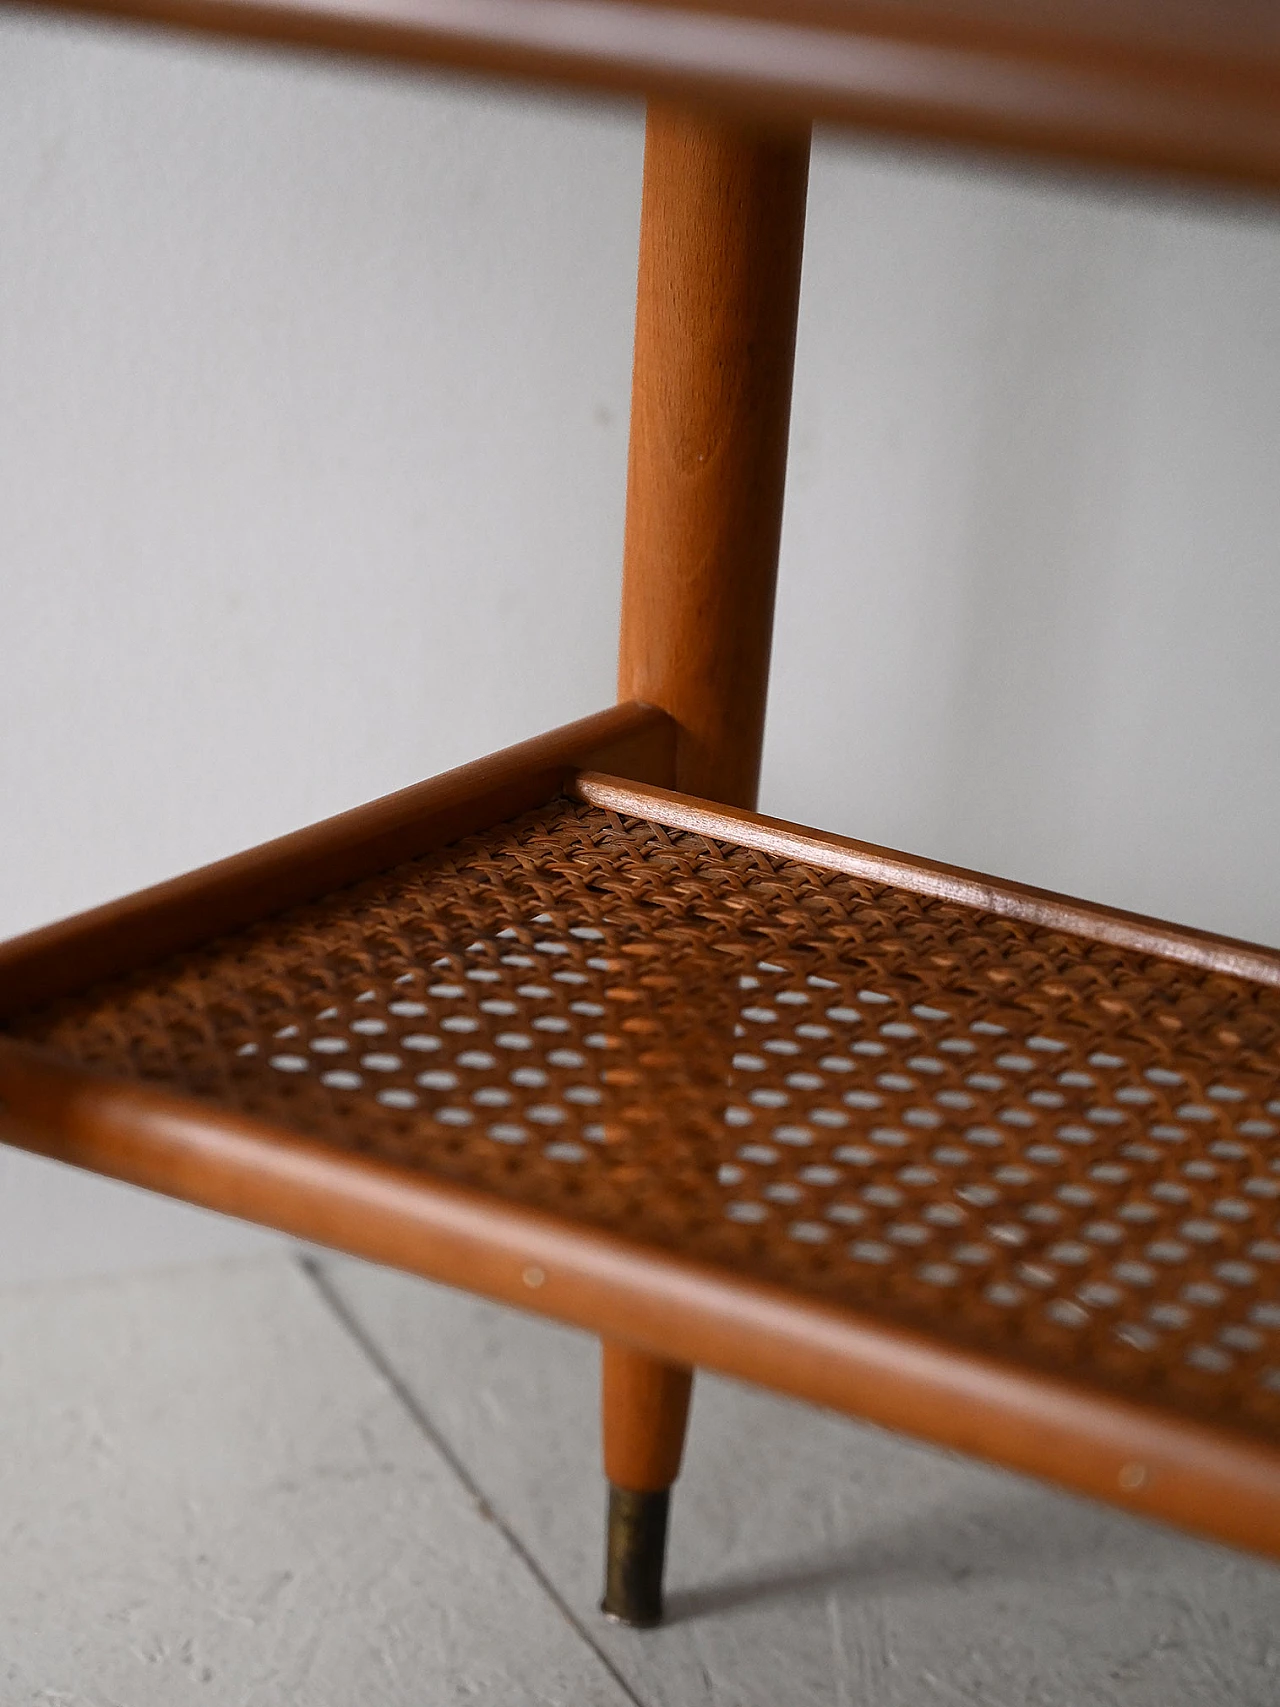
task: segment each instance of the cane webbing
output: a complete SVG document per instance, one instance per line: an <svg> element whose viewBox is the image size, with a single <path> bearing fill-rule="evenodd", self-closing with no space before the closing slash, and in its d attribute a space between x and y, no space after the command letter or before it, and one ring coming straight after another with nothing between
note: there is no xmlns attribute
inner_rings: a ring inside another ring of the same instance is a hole
<svg viewBox="0 0 1280 1707"><path fill-rule="evenodd" d="M306 1134L893 1319L1032 1366L1069 1371L1106 1389L1271 1435L1280 1434L1280 990L560 799L544 809L18 1022L12 1029L79 1063L167 1087Z"/></svg>

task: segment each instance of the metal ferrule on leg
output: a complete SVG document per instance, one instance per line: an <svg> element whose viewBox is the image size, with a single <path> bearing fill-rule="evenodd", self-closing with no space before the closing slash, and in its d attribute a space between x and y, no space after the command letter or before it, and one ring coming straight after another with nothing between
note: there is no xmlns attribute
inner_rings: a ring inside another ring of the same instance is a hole
<svg viewBox="0 0 1280 1707"><path fill-rule="evenodd" d="M663 1612L663 1581L671 1490L641 1491L609 1486L605 1586L601 1610L611 1619L637 1628L649 1628L661 1623Z"/></svg>

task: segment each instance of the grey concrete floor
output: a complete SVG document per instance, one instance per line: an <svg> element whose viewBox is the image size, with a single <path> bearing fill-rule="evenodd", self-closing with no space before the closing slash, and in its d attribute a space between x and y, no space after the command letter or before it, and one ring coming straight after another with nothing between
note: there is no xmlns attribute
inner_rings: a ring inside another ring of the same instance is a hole
<svg viewBox="0 0 1280 1707"><path fill-rule="evenodd" d="M58 1707L293 1707L435 1707L435 1703L702 1704L880 1707L1264 1707L1280 1701L1276 1570L1018 1480L717 1379L701 1379L674 1518L668 1626L644 1636L605 1625L596 1613L602 1508L595 1418L596 1349L582 1337L368 1266L276 1254L125 1278L0 1292L0 1702Z"/></svg>

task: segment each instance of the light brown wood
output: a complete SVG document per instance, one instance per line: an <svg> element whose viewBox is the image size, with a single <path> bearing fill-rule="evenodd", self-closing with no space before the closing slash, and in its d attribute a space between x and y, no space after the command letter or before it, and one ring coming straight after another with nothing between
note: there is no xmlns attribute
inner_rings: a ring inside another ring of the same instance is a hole
<svg viewBox="0 0 1280 1707"><path fill-rule="evenodd" d="M763 731L783 495L809 151L808 131L776 134L659 105L650 108L646 140L630 443L619 696L659 705L678 722L676 786L686 792L750 807L755 801Z"/></svg>
<svg viewBox="0 0 1280 1707"><path fill-rule="evenodd" d="M692 800L663 788L626 782L603 775L582 773L574 780L571 791L588 804L791 859L1007 917L1273 985L1280 985L1280 951L1077 899L818 830L705 801Z"/></svg>
<svg viewBox="0 0 1280 1707"><path fill-rule="evenodd" d="M199 1106L135 1084L116 1084L45 1059L27 1047L0 1039L0 1137L28 1149L525 1308L625 1343L671 1364L713 1369L1006 1465L1231 1543L1280 1557L1280 1453L1255 1437L1206 1426L1075 1383L1068 1373L1040 1374L800 1295L395 1166L281 1135L253 1119Z"/></svg>
<svg viewBox="0 0 1280 1707"><path fill-rule="evenodd" d="M577 764L619 765L625 774L652 781L673 779L674 732L669 719L649 706L620 705L191 873L12 940L0 947L0 1019L186 948L420 854L546 802L562 790Z"/></svg>
<svg viewBox="0 0 1280 1707"><path fill-rule="evenodd" d="M1100 165L1157 170L1274 190L1280 186L1280 12L1267 0L886 0L35 0L35 4L230 36L372 56L403 63L444 65L669 98L709 100L741 114L829 120L889 135L959 143Z"/></svg>
<svg viewBox="0 0 1280 1707"><path fill-rule="evenodd" d="M671 1487L680 1472L692 1386L692 1370L651 1355L616 1340L606 1339L602 1345L602 1404L604 1468L611 1485L637 1492L661 1491Z"/></svg>

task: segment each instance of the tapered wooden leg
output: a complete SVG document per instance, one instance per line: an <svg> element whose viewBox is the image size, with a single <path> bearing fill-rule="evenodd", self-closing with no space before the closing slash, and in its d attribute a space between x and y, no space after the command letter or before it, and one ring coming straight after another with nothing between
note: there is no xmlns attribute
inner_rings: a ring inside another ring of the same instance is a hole
<svg viewBox="0 0 1280 1707"><path fill-rule="evenodd" d="M762 742L782 510L809 156L809 128L769 129L744 121L654 102L648 115L642 208L619 669L620 698L648 702L668 712L677 724L676 787L739 807L755 805ZM669 1493L679 1469L693 1372L612 1342L604 1345L604 1441L610 1500L604 1612L633 1625L660 1621Z"/></svg>
<svg viewBox="0 0 1280 1707"><path fill-rule="evenodd" d="M607 1616L639 1628L660 1623L670 1490L679 1472L692 1386L692 1370L660 1360L616 1342L603 1342L602 1396L604 1459L609 1492L605 1590L602 1607Z"/></svg>
<svg viewBox="0 0 1280 1707"><path fill-rule="evenodd" d="M677 722L676 786L683 791L737 806L754 807L762 743L784 485L809 157L808 128L783 131L655 103L650 106L646 137L629 461L619 678L620 697L656 704Z"/></svg>

